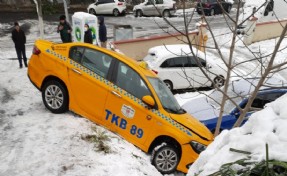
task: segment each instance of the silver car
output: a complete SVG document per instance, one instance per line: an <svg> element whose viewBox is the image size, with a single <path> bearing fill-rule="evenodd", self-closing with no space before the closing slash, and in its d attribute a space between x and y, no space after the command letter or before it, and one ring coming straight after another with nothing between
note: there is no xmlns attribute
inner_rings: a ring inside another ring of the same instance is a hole
<svg viewBox="0 0 287 176"><path fill-rule="evenodd" d="M135 17L148 16L159 16L168 17L172 16L176 12L176 8L175 1L171 0L146 0L146 1L142 3L135 6L134 7L133 12L135 16Z"/></svg>

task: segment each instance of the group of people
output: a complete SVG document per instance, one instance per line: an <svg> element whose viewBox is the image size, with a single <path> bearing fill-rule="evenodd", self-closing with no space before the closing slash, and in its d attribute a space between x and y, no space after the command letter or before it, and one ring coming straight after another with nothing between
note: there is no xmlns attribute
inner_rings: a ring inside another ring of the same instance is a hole
<svg viewBox="0 0 287 176"><path fill-rule="evenodd" d="M66 19L65 15L61 15L63 16L60 16L60 23L58 26L57 32L60 33L61 39L63 43L67 43L72 42L72 37L71 35L72 29L70 25L66 20ZM106 27L104 22L104 18L103 16L99 16L98 18L99 28L99 34L100 46L106 48L107 36L107 32ZM84 27L85 32L84 37L84 42L87 43L93 44L93 37L92 32L88 24L85 24Z"/></svg>
<svg viewBox="0 0 287 176"><path fill-rule="evenodd" d="M14 25L14 29L12 31L12 39L15 45L15 47L20 68L23 68L23 62L25 67L27 67L27 59L25 49L26 40L26 36L24 32L20 27L19 23L15 21ZM72 37L71 32L72 34L72 28L70 24L66 21L66 19L65 15L61 15L60 18L60 22L57 29L57 32L60 33L60 36L63 43L67 43L72 42ZM104 21L104 17L100 16L98 17L99 29L99 34L100 46L106 48L107 42L107 30ZM92 32L88 24L85 24L84 27L85 31L84 38L84 42L87 43L93 44L93 37Z"/></svg>

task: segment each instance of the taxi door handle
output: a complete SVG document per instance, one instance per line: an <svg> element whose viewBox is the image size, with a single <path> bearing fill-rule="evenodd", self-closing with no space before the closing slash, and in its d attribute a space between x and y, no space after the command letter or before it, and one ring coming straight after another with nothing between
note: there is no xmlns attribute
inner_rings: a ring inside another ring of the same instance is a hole
<svg viewBox="0 0 287 176"><path fill-rule="evenodd" d="M75 69L73 69L71 70L80 75L82 74L79 70Z"/></svg>
<svg viewBox="0 0 287 176"><path fill-rule="evenodd" d="M111 91L111 93L120 98L121 98L121 95L115 91Z"/></svg>

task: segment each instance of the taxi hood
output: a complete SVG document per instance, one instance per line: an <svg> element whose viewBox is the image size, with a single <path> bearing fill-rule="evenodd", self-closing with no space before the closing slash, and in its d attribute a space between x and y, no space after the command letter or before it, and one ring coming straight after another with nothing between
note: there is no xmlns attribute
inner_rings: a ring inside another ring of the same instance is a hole
<svg viewBox="0 0 287 176"><path fill-rule="evenodd" d="M196 119L187 113L183 114L171 114L170 112L170 117L177 122L183 126L187 128L193 133L194 133L201 138L208 141L212 141L214 138L213 134L212 134L206 126Z"/></svg>

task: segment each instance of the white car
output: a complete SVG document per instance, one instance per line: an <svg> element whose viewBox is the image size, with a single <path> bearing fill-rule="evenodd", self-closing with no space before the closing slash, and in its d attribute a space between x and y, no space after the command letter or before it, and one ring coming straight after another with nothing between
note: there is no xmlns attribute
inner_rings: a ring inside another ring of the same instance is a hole
<svg viewBox="0 0 287 176"><path fill-rule="evenodd" d="M158 16L169 17L173 15L176 11L176 2L172 0L146 0L146 1L140 4L134 6L133 11L135 17L148 16Z"/></svg>
<svg viewBox="0 0 287 176"><path fill-rule="evenodd" d="M99 0L94 3L89 5L87 11L88 9L88 13L96 15L109 14L111 14L115 16L118 16L122 14L125 15L126 11L126 4L125 0Z"/></svg>
<svg viewBox="0 0 287 176"><path fill-rule="evenodd" d="M148 54L143 60L147 62L149 66L166 84L171 90L176 89L181 89L216 86L213 84L215 84L219 87L223 86L225 81L226 74L226 70L224 65L219 65L215 60L214 62L215 57L209 58L205 57L204 53L194 48L192 49L196 57L192 55L189 45L179 44L181 45L173 45L157 46L149 49ZM202 68L206 73L208 77L210 77L213 82L209 80L206 76L202 71Z"/></svg>

